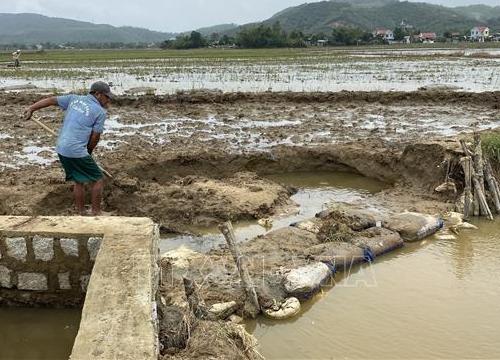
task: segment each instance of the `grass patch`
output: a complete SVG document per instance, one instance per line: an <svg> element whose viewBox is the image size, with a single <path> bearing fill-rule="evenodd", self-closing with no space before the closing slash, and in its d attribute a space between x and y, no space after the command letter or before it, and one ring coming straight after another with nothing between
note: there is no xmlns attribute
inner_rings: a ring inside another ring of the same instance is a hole
<svg viewBox="0 0 500 360"><path fill-rule="evenodd" d="M489 159L497 164L500 164L500 131L492 131L482 135L482 144L483 152Z"/></svg>

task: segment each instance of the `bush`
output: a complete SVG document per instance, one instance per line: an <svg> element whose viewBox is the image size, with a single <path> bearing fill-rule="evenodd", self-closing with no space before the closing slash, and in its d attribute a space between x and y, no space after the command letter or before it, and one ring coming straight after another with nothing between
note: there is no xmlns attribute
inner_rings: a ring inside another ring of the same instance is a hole
<svg viewBox="0 0 500 360"><path fill-rule="evenodd" d="M500 166L500 131L493 131L482 135L482 144L483 152L490 160Z"/></svg>

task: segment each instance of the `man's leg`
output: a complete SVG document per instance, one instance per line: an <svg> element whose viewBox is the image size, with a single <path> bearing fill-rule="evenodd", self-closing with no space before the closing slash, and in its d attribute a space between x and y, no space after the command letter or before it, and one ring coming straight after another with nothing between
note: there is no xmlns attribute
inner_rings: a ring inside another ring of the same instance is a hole
<svg viewBox="0 0 500 360"><path fill-rule="evenodd" d="M85 195L84 184L79 183L75 183L74 186L74 191L75 205L76 209L80 215L85 215L84 201Z"/></svg>
<svg viewBox="0 0 500 360"><path fill-rule="evenodd" d="M101 203L102 199L103 183L104 185L103 179L101 179L96 182L92 184L91 196L92 210L92 215L97 216L101 214Z"/></svg>

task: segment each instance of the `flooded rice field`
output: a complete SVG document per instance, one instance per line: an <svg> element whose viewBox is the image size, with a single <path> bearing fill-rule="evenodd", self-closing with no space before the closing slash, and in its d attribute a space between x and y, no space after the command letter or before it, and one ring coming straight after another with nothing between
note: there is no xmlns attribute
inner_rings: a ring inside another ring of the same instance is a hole
<svg viewBox="0 0 500 360"><path fill-rule="evenodd" d="M277 322L262 318L248 325L248 329L259 339L262 354L269 359L483 359L500 359L500 331L497 325L500 320L498 301L500 295L499 262L497 258L500 247L498 236L500 220L494 222L478 221L479 231L461 233L456 241L430 239L408 245L378 259L374 264L353 268L350 274L337 274L334 288L328 289L304 306L300 316L285 322Z"/></svg>
<svg viewBox="0 0 500 360"><path fill-rule="evenodd" d="M399 49L383 48L371 50L337 50L333 49L317 50L290 50L286 53L280 52L273 56L273 50L256 57L254 52L237 51L234 56L230 50L208 53L208 57L171 55L159 51L157 57L148 53L148 59L98 60L79 62L79 55L65 57L64 61L43 60L43 56L36 61L24 61L22 70L0 68L0 88L7 89L28 83L39 88L75 91L88 88L95 80L103 80L113 83L115 92L135 94L144 93L171 94L176 92L202 89L219 90L226 92L237 92L289 91L300 92L337 91L414 91L420 88L437 86L474 92L497 90L500 84L500 73L496 70L500 64L499 49Z"/></svg>
<svg viewBox="0 0 500 360"><path fill-rule="evenodd" d="M65 360L69 358L78 329L80 321L81 311L76 309L38 309L16 308L0 308L0 336L1 340L0 353L0 359L33 360Z"/></svg>

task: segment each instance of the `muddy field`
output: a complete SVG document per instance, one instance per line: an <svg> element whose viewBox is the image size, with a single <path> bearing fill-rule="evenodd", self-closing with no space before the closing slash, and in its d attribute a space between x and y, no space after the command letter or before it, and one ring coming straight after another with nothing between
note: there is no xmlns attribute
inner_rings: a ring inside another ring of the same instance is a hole
<svg viewBox="0 0 500 360"><path fill-rule="evenodd" d="M301 94L294 93L230 94L203 92L161 97L120 98L112 108L97 156L103 166L116 177L107 183L105 195L105 210L113 215L149 216L160 222L165 230L183 230L188 224L205 225L228 219L252 219L264 217L289 204L289 197L293 190L259 177L265 174L293 171L324 170L344 170L356 172L391 183L397 182L401 177L395 164L408 144L436 140L453 142L456 134L498 127L499 92L478 94L428 91L411 93L361 93ZM1 214L61 215L72 213L70 184L65 184L53 150L54 140L34 123L21 121L19 116L27 106L42 95L5 93L0 95L3 110L0 121L4 124L1 131L0 166L3 175L0 181ZM57 131L61 123L63 113L53 108L39 113L46 124Z"/></svg>
<svg viewBox="0 0 500 360"><path fill-rule="evenodd" d="M163 237L174 233L191 234L201 228L216 225L226 220L258 220L275 219L297 210L292 197L299 189L268 177L275 174L325 171L354 173L379 181L381 190L359 198L358 204L388 214L407 210L439 215L454 208L457 194L437 194L433 190L446 179L446 174L456 178L459 192L462 184L458 160L461 154L457 139L474 131L496 129L499 124L500 93L465 93L433 89L414 92L266 93L226 93L205 91L163 96L120 97L113 106L96 157L115 178L105 180L104 209L109 215L146 216L158 221ZM185 249L184 257L162 258L163 280L159 296L161 328L162 353L166 357L193 358L229 352L235 358L259 358L254 339L234 324L209 321L214 318L197 315L193 308L200 299L207 306L226 301L234 301L236 315L251 317L230 252L223 247L210 249L205 255ZM20 115L28 105L41 98L41 94L25 92L0 94L2 128L0 132L0 215L73 215L71 184L65 183L53 149L54 140L34 123L21 121ZM399 234L389 230L375 228L373 223L361 226L349 220L338 229L338 215L328 214L317 223L315 232L300 226L285 227L258 237L241 245L242 251L254 260L249 264L250 273L259 281L258 299L263 308L274 308L285 300L286 293L282 287L283 277L293 268L320 263L331 247L355 254L356 261L361 261L365 255L361 249L367 246L376 249L378 255L403 244ZM49 109L39 113L43 122L56 131L60 127L63 115L58 109ZM200 286L194 294L190 292L181 278L186 275ZM343 245L328 238L334 233L342 238ZM210 345L204 337L206 331L211 335Z"/></svg>

